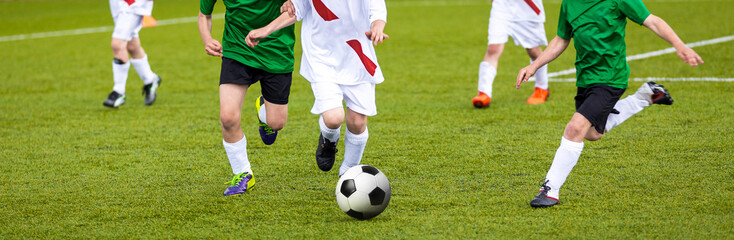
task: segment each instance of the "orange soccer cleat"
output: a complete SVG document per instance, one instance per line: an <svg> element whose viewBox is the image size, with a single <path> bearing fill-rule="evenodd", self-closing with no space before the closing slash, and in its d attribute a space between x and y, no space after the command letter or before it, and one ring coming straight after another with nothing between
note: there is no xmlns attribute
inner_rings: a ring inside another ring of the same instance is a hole
<svg viewBox="0 0 734 240"><path fill-rule="evenodd" d="M527 104L532 104L530 105L536 104L540 104L544 103L547 99L549 95L549 90L536 87L533 93L527 100Z"/></svg>
<svg viewBox="0 0 734 240"><path fill-rule="evenodd" d="M488 95L482 92L478 92L478 95L472 99L472 104L473 102L474 107L479 108L484 108L489 106L491 99Z"/></svg>
<svg viewBox="0 0 734 240"><path fill-rule="evenodd" d="M143 23L142 25L144 28L156 26L157 24L157 22L153 16L149 15L147 15L143 17Z"/></svg>

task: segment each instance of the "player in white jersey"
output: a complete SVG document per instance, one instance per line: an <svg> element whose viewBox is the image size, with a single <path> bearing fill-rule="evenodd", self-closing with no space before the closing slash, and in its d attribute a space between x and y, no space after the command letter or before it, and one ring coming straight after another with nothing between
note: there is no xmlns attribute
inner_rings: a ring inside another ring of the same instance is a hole
<svg viewBox="0 0 734 240"><path fill-rule="evenodd" d="M484 58L479 67L478 86L478 95L472 99L473 105L478 108L488 107L491 101L493 81L497 75L497 68L499 60L509 36L513 38L516 45L522 45L526 50L532 62L542 53L541 45L546 46L548 44L544 28L545 14L541 0L493 0L489 21L488 34L488 46ZM527 104L543 104L549 95L548 87L547 66L542 66L536 73L535 89L531 97L527 100Z"/></svg>
<svg viewBox="0 0 734 240"><path fill-rule="evenodd" d="M324 171L328 171L334 166L336 147L340 134L340 128L346 116L346 125L344 158L339 171L341 176L348 169L360 163L368 138L367 117L376 115L375 92L375 85L385 81L373 47L390 37L383 32L386 22L387 12L384 0L288 0L281 10L284 14L265 27L251 31L245 40L252 46L258 45L259 41L278 29L302 21L301 30L302 54L300 73L310 82L315 99L311 112L320 115L319 122L321 133L316 153L317 166ZM346 104L346 114L342 102Z"/></svg>
<svg viewBox="0 0 734 240"><path fill-rule="evenodd" d="M141 45L139 37L139 32L143 24L143 16L151 15L153 6L153 0L110 0L110 9L115 25L112 36L111 45L114 57L112 66L114 83L113 90L108 97L103 103L104 106L116 108L125 103L125 90L128 73L131 63L137 71L140 78L144 81L143 94L145 98L145 105L149 105L153 104L156 98L156 92L158 87L161 82L161 78L151 70L146 53Z"/></svg>

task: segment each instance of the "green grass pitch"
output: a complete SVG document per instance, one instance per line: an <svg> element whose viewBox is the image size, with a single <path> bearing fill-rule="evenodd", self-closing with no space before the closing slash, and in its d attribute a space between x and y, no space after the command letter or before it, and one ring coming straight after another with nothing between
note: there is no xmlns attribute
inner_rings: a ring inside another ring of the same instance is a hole
<svg viewBox="0 0 734 240"><path fill-rule="evenodd" d="M476 74L485 49L490 2L485 0L388 0L388 34L392 37L376 49L387 81L377 87L378 115L369 119L370 139L362 162L380 168L392 182L392 201L384 213L369 221L357 221L340 212L333 196L338 172L320 172L313 157L318 135L317 116L309 113L313 98L308 82L295 73L287 123L274 145L264 146L257 135L254 101L261 88L255 84L246 96L242 119L250 157L259 184L244 196L225 197L221 195L232 173L221 143L218 94L219 60L205 55L195 21L143 29L140 35L154 71L164 77L156 104L146 107L139 93L142 83L131 68L127 91L128 102L119 109L107 109L101 104L112 87L110 31L75 35L0 41L0 239L51 238L163 238L259 238L378 239L401 238L578 238L627 239L631 238L730 239L734 229L734 82L662 81L676 101L672 106L651 106L608 133L601 141L588 143L562 191L561 204L549 209L532 209L528 204L550 165L564 127L573 112L574 83L551 82L551 95L547 104L530 106L524 103L532 90L532 82L515 91L516 72L529 62L523 50L509 42L501 59L491 108L475 110L469 101L476 93ZM107 0L0 1L0 37L67 30L112 26ZM650 11L666 20L683 40L690 43L734 35L734 23L731 19L732 0L645 0ZM734 78L734 40L693 48L704 58L705 64L689 68L672 53L630 62L632 78ZM671 47L647 29L630 22L627 33L628 56ZM154 15L159 21L197 16L198 0L156 1ZM547 36L554 37L560 0L546 0ZM549 66L549 73L573 68L574 48L570 48ZM214 20L214 35L221 39L223 19ZM627 95L643 83L633 80ZM221 0L215 13L224 12ZM297 50L296 70L300 59L300 46Z"/></svg>

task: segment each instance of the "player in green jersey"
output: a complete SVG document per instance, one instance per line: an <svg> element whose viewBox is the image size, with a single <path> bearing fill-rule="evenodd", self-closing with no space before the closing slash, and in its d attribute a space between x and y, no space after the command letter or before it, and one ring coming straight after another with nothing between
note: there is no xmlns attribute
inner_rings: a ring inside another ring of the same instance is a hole
<svg viewBox="0 0 734 240"><path fill-rule="evenodd" d="M527 81L538 68L552 61L562 53L573 39L577 54L575 63L577 80L576 111L565 128L560 146L556 152L553 162L541 186L540 193L529 203L534 207L549 207L559 203L559 190L576 164L584 146L583 140L597 141L605 133L651 104L663 104L670 105L673 101L666 89L661 85L651 82L644 83L635 93L619 101L628 85L629 67L626 61L625 29L628 18L634 22L643 25L668 42L675 48L679 57L693 67L703 62L702 58L694 51L685 45L665 21L649 12L641 0L563 0L560 12L557 35L537 60L519 71L516 88L520 88L521 83Z"/></svg>
<svg viewBox="0 0 734 240"><path fill-rule="evenodd" d="M268 36L255 48L248 47L244 39L250 31L266 25L281 15L280 7L286 0L229 0L223 1L226 7L224 33L222 43L211 37L211 16L216 0L200 0L200 11L198 19L198 27L207 54L222 58L219 92L220 98L220 116L224 147L231 165L234 176L224 195L241 194L252 188L255 182L247 154L247 142L240 126L242 105L249 86L259 81L261 85L262 95L257 98L255 103L259 121L258 125L261 138L267 146L275 141L278 131L284 127L287 117L287 106L290 90L294 60L293 49L295 41L294 26L286 27Z"/></svg>

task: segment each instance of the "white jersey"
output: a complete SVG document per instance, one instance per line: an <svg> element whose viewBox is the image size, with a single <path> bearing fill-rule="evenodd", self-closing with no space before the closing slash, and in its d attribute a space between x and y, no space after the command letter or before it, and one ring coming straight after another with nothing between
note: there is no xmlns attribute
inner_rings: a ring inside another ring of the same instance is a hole
<svg viewBox="0 0 734 240"><path fill-rule="evenodd" d="M545 22L545 12L543 7L542 0L493 0L490 16L493 18L497 17L513 21L522 21Z"/></svg>
<svg viewBox="0 0 734 240"><path fill-rule="evenodd" d="M152 14L153 4L154 1L148 0L110 0L110 5L111 13L113 17L117 17L119 13L123 12L143 16L150 15Z"/></svg>
<svg viewBox="0 0 734 240"><path fill-rule="evenodd" d="M387 12L384 0L291 0L296 10L297 21L302 21L301 32L301 38L303 53L300 68L300 74L311 82L332 82L347 85L353 85L363 83L382 83L384 79L376 57L374 46L364 33L370 31L370 24L376 20L386 21Z"/></svg>

